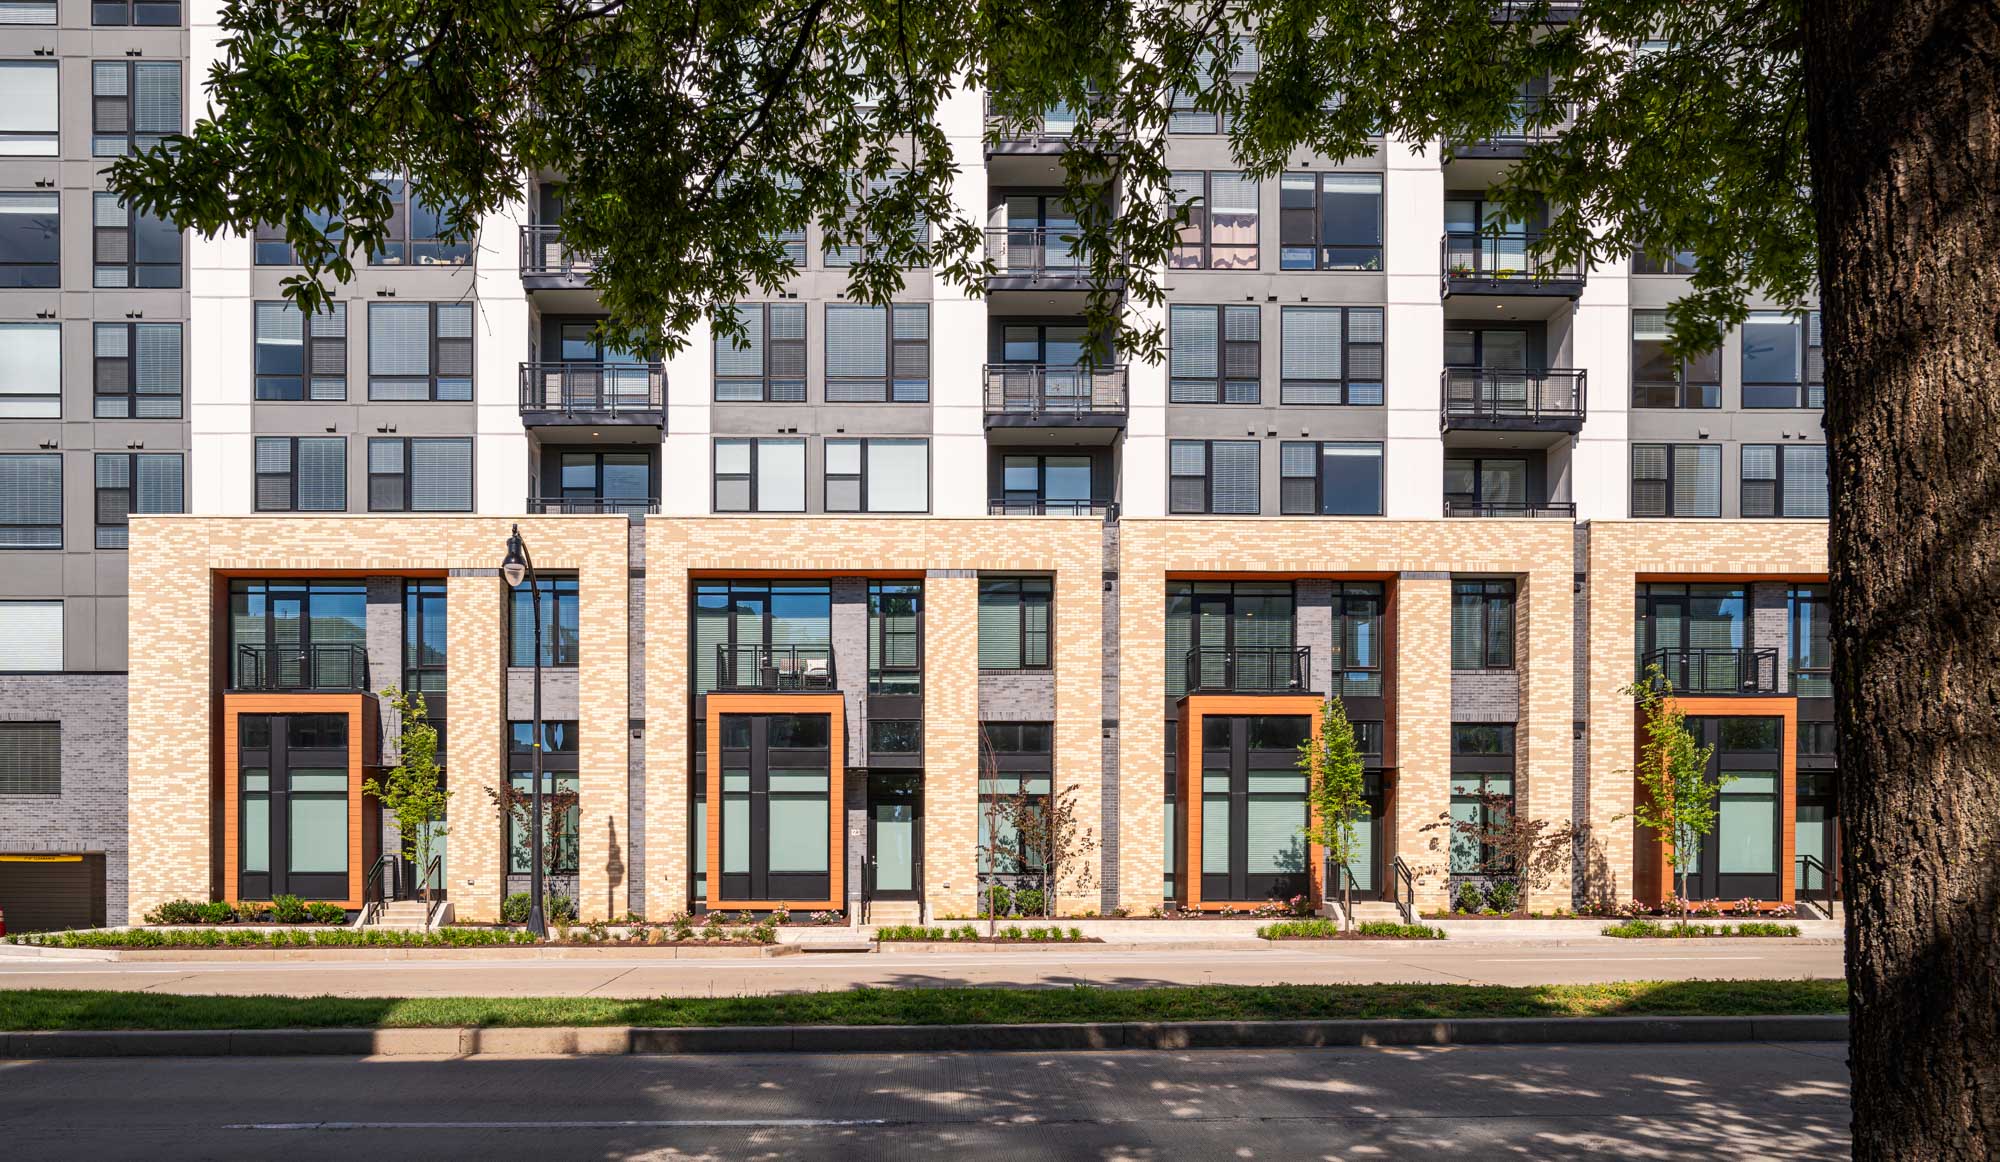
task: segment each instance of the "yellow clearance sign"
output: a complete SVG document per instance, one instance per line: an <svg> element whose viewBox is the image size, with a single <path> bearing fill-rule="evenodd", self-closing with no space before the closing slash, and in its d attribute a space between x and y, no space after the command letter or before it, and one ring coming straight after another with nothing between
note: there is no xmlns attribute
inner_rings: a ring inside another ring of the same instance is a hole
<svg viewBox="0 0 2000 1162"><path fill-rule="evenodd" d="M79 854L56 854L52 855L36 854L0 854L0 862L37 863L58 863L81 862L84 857Z"/></svg>

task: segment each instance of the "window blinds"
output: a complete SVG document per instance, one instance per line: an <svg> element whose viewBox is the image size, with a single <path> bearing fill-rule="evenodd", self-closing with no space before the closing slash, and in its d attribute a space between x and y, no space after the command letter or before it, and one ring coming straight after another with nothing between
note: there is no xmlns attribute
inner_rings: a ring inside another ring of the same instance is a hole
<svg viewBox="0 0 2000 1162"><path fill-rule="evenodd" d="M0 549L62 548L62 458L60 453L40 454L0 455Z"/></svg>
<svg viewBox="0 0 2000 1162"><path fill-rule="evenodd" d="M24 601L0 600L0 672L21 671L60 671L63 667L63 603L59 600Z"/></svg>
<svg viewBox="0 0 2000 1162"><path fill-rule="evenodd" d="M60 323L0 323L0 419L19 418L58 418L60 414Z"/></svg>

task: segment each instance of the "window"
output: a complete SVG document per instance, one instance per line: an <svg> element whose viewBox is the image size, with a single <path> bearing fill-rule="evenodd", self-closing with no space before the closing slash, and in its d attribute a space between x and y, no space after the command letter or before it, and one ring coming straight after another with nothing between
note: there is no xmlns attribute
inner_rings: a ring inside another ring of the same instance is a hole
<svg viewBox="0 0 2000 1162"><path fill-rule="evenodd" d="M798 304L737 304L734 312L744 328L745 346L737 346L732 338L718 330L713 339L714 398L718 402L806 402L806 307Z"/></svg>
<svg viewBox="0 0 2000 1162"><path fill-rule="evenodd" d="M1826 445L1742 445L1741 516L1746 517L1824 518L1828 517L1827 456Z"/></svg>
<svg viewBox="0 0 2000 1162"><path fill-rule="evenodd" d="M1178 306L1169 309L1169 349L1170 401L1178 403L1211 403L1256 404L1260 401L1261 327L1258 306Z"/></svg>
<svg viewBox="0 0 2000 1162"><path fill-rule="evenodd" d="M98 323L94 325L94 417L100 419L132 419L180 418L183 404L182 323Z"/></svg>
<svg viewBox="0 0 2000 1162"><path fill-rule="evenodd" d="M1176 202L1189 203L1189 224L1180 230L1180 240L1169 257L1171 269L1256 270L1258 265L1259 181L1243 172L1195 172L1172 174L1173 191Z"/></svg>
<svg viewBox="0 0 2000 1162"><path fill-rule="evenodd" d="M336 437L258 437L255 441L255 511L340 512L346 510L346 438Z"/></svg>
<svg viewBox="0 0 2000 1162"><path fill-rule="evenodd" d="M60 453L0 454L0 549L62 549L62 457Z"/></svg>
<svg viewBox="0 0 2000 1162"><path fill-rule="evenodd" d="M1748 408L1819 408L1824 406L1824 364L1819 313L1752 312L1742 329L1742 355L1743 407Z"/></svg>
<svg viewBox="0 0 2000 1162"><path fill-rule="evenodd" d="M347 397L347 304L334 302L329 312L306 317L289 301L262 301L255 303L255 399L267 401L344 401Z"/></svg>
<svg viewBox="0 0 2000 1162"><path fill-rule="evenodd" d="M1540 509L1528 501L1528 461L1519 458L1447 457L1444 468L1444 497L1448 511L1489 515L1531 515Z"/></svg>
<svg viewBox="0 0 2000 1162"><path fill-rule="evenodd" d="M116 60L92 62L92 156L109 157L145 153L182 131L182 74L180 62Z"/></svg>
<svg viewBox="0 0 2000 1162"><path fill-rule="evenodd" d="M925 439L830 439L825 439L825 509L829 512L924 512L928 510L929 441Z"/></svg>
<svg viewBox="0 0 2000 1162"><path fill-rule="evenodd" d="M1788 594L1788 606L1791 690L1800 697L1817 698L1832 697L1829 590L1825 584L1792 585Z"/></svg>
<svg viewBox="0 0 2000 1162"><path fill-rule="evenodd" d="M472 511L472 440L468 438L369 438L369 511L466 512Z"/></svg>
<svg viewBox="0 0 2000 1162"><path fill-rule="evenodd" d="M1172 513L1251 514L1260 512L1259 468L1260 446L1256 440L1230 441L1173 440L1169 446L1169 508Z"/></svg>
<svg viewBox="0 0 2000 1162"><path fill-rule="evenodd" d="M982 759L979 792L983 811L977 827L980 875L1020 876L1038 873L1043 854L1032 845L1024 845L1006 806L1024 795L1041 807L1052 790L1052 725L1044 722L981 722L980 728Z"/></svg>
<svg viewBox="0 0 2000 1162"><path fill-rule="evenodd" d="M54 157L58 155L58 66L55 61L0 61L0 155L15 156Z"/></svg>
<svg viewBox="0 0 2000 1162"><path fill-rule="evenodd" d="M380 249L369 252L368 262L373 265L463 265L470 259L471 245L465 240L448 241L443 237L448 229L446 209L429 204L405 179L376 173L375 178L386 190L393 208L387 227L387 235Z"/></svg>
<svg viewBox="0 0 2000 1162"><path fill-rule="evenodd" d="M183 513L184 509L184 460L180 453L102 453L95 455L96 548L106 550L127 549L129 514Z"/></svg>
<svg viewBox="0 0 2000 1162"><path fill-rule="evenodd" d="M57 795L61 793L60 722L0 722L0 795Z"/></svg>
<svg viewBox="0 0 2000 1162"><path fill-rule="evenodd" d="M93 286L100 289L145 288L178 288L182 285L181 236L173 224L124 206L115 193L99 192L93 194Z"/></svg>
<svg viewBox="0 0 2000 1162"><path fill-rule="evenodd" d="M1337 586L1333 595L1333 609L1336 619L1333 663L1344 697L1380 697L1383 691L1382 619L1385 600L1384 588L1380 582L1346 582ZM1380 722L1355 724L1363 753L1379 755L1381 751Z"/></svg>
<svg viewBox="0 0 2000 1162"><path fill-rule="evenodd" d="M1721 507L1721 447L1714 445L1633 444L1632 449L1631 514L1635 517L1719 517Z"/></svg>
<svg viewBox="0 0 2000 1162"><path fill-rule="evenodd" d="M1505 825L1514 808L1513 760L1515 744L1515 724L1453 724L1451 730L1452 764L1450 812L1454 825L1450 833L1450 873L1457 875L1505 874L1504 854L1480 838Z"/></svg>
<svg viewBox="0 0 2000 1162"><path fill-rule="evenodd" d="M922 661L922 587L920 583L870 583L868 594L869 624L868 694L873 695L921 695Z"/></svg>
<svg viewBox="0 0 2000 1162"><path fill-rule="evenodd" d="M825 309L825 398L827 402L926 402L929 398L929 307L923 304L898 304L888 307L829 304Z"/></svg>
<svg viewBox="0 0 2000 1162"><path fill-rule="evenodd" d="M20 25L29 26L53 26L57 24L57 0L0 0L0 26Z"/></svg>
<svg viewBox="0 0 2000 1162"><path fill-rule="evenodd" d="M179 0L91 0L92 24L99 26L121 26L125 25L175 27L181 23L181 5Z"/></svg>
<svg viewBox="0 0 2000 1162"><path fill-rule="evenodd" d="M1383 370L1384 314L1383 308L1286 307L1281 310L1281 404L1381 405L1384 401Z"/></svg>
<svg viewBox="0 0 2000 1162"><path fill-rule="evenodd" d="M1053 595L1053 578L981 578L978 611L978 663L981 670L1047 669L1050 665L1051 614Z"/></svg>
<svg viewBox="0 0 2000 1162"><path fill-rule="evenodd" d="M448 650L447 626L448 610L446 583L439 580L405 581L403 615L404 643L402 690L407 692L442 695L446 693ZM428 707L434 722L441 709L434 704Z"/></svg>
<svg viewBox="0 0 2000 1162"><path fill-rule="evenodd" d="M578 723L573 720L542 720L541 754L543 805L544 872L557 875L576 875L579 867L580 830ZM527 829L534 785L534 723L515 721L509 723L509 782L516 798L507 815L509 874L526 875L532 871L532 835Z"/></svg>
<svg viewBox="0 0 2000 1162"><path fill-rule="evenodd" d="M992 507L997 513L1058 513L1085 514L1092 511L1091 458L1087 455L1026 455L1008 454L1002 457L1001 474L1002 496Z"/></svg>
<svg viewBox="0 0 2000 1162"><path fill-rule="evenodd" d="M59 198L55 192L0 192L0 289L33 288L55 288L59 286L60 232Z"/></svg>
<svg viewBox="0 0 2000 1162"><path fill-rule="evenodd" d="M63 603L59 600L0 600L0 673L59 671L63 669ZM7 530L0 526L0 539L4 539ZM4 507L5 500L0 498L0 507Z"/></svg>
<svg viewBox="0 0 2000 1162"><path fill-rule="evenodd" d="M283 227L270 223L259 223L254 232L254 265L299 265L299 258L289 242ZM322 210L304 210L304 218L337 249L344 233L333 225L339 215Z"/></svg>
<svg viewBox="0 0 2000 1162"><path fill-rule="evenodd" d="M60 324L56 322L41 323L0 323L0 419L33 418L59 418L61 414Z"/></svg>
<svg viewBox="0 0 2000 1162"><path fill-rule="evenodd" d="M1684 360L1671 359L1665 351L1669 334L1666 310L1633 310L1633 406L1643 408L1719 408L1721 404L1721 352L1719 348Z"/></svg>
<svg viewBox="0 0 2000 1162"><path fill-rule="evenodd" d="M1510 580L1461 580L1454 582L1452 614L1452 666L1454 670L1509 669L1514 666L1514 633L1515 583Z"/></svg>
<svg viewBox="0 0 2000 1162"><path fill-rule="evenodd" d="M1281 443L1281 513L1291 515L1379 516L1383 510L1383 444L1368 441L1288 442Z"/></svg>
<svg viewBox="0 0 2000 1162"><path fill-rule="evenodd" d="M1632 273L1636 275L1660 275L1691 276L1696 273L1696 258L1691 250L1664 252L1657 259L1641 247L1632 253Z"/></svg>
<svg viewBox="0 0 2000 1162"><path fill-rule="evenodd" d="M578 579L574 577L537 577L533 585L525 583L511 590L509 626L509 666L527 667L535 665L536 593L539 589L541 665L548 667L575 667L578 663L580 632Z"/></svg>
<svg viewBox="0 0 2000 1162"><path fill-rule="evenodd" d="M470 401L473 397L473 307L468 303L369 303L369 399L391 401Z"/></svg>
<svg viewBox="0 0 2000 1162"><path fill-rule="evenodd" d="M591 450L564 451L550 455L557 478L555 494L545 488L541 506L543 510L643 514L657 505L650 454L645 451L615 452Z"/></svg>
<svg viewBox="0 0 2000 1162"><path fill-rule="evenodd" d="M831 241L834 232L828 231L822 254L824 265L829 268L847 268L856 264L866 255L877 261L885 261L887 241L865 227L860 232L860 236L844 244L837 244ZM868 179L865 183L867 200L880 199L895 181L908 175L900 174ZM920 244L928 241L928 226L923 217L919 214L912 223L911 236ZM842 223L842 229L853 229L850 224Z"/></svg>
<svg viewBox="0 0 2000 1162"><path fill-rule="evenodd" d="M1212 110L1198 107L1204 103L1200 100L1215 63L1214 54L1204 47L1198 51L1194 72L1204 87L1201 91L1174 90L1170 96L1169 132L1176 134L1207 134L1229 133L1232 120ZM1260 67L1260 56L1253 37L1245 34L1234 37L1233 58L1228 65L1225 83L1240 92L1252 82Z"/></svg>
<svg viewBox="0 0 2000 1162"><path fill-rule="evenodd" d="M1282 175L1280 191L1280 268L1286 270L1379 270L1383 269L1382 178L1378 173L1289 173Z"/></svg>
<svg viewBox="0 0 2000 1162"><path fill-rule="evenodd" d="M1690 693L1736 694L1745 691L1746 658L1742 651L1753 643L1745 588L1739 585L1713 584L1644 583L1637 587L1635 610L1635 673L1644 676L1649 662L1657 663L1678 691ZM1775 671L1771 691L1775 693Z"/></svg>
<svg viewBox="0 0 2000 1162"><path fill-rule="evenodd" d="M1168 697L1179 697L1192 687L1245 692L1300 692L1306 675L1298 672L1295 635L1296 597L1292 583L1220 582L1168 582L1165 635Z"/></svg>
<svg viewBox="0 0 2000 1162"><path fill-rule="evenodd" d="M706 583L696 586L692 654L696 693L709 693L726 677L733 686L769 688L773 681L786 688L834 688L830 585L825 583L777 584L758 582ZM774 669L779 672L768 680L764 671Z"/></svg>
<svg viewBox="0 0 2000 1162"><path fill-rule="evenodd" d="M714 512L803 512L805 508L805 441L801 439L728 439L714 441Z"/></svg>

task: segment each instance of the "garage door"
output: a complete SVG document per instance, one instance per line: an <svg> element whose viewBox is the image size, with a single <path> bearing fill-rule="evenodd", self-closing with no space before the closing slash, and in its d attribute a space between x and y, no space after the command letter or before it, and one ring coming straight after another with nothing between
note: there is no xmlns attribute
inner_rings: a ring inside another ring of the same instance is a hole
<svg viewBox="0 0 2000 1162"><path fill-rule="evenodd" d="M104 857L100 854L70 855L17 855L0 853L0 906L9 933L98 926L105 925Z"/></svg>

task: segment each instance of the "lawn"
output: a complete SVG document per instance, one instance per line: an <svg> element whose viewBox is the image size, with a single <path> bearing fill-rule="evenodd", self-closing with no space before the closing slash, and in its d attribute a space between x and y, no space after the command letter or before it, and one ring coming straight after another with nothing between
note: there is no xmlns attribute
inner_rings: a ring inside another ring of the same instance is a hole
<svg viewBox="0 0 2000 1162"><path fill-rule="evenodd" d="M1229 986L1121 989L1086 987L1035 989L938 988L864 989L786 995L629 1000L589 997L497 998L296 998L272 996L204 996L77 990L0 990L0 1031L67 1030L155 1030L362 1027L901 1025L1422 1018L1843 1014L1847 1007L1846 984L1840 980L1635 982L1589 985L1502 986L1429 984Z"/></svg>

